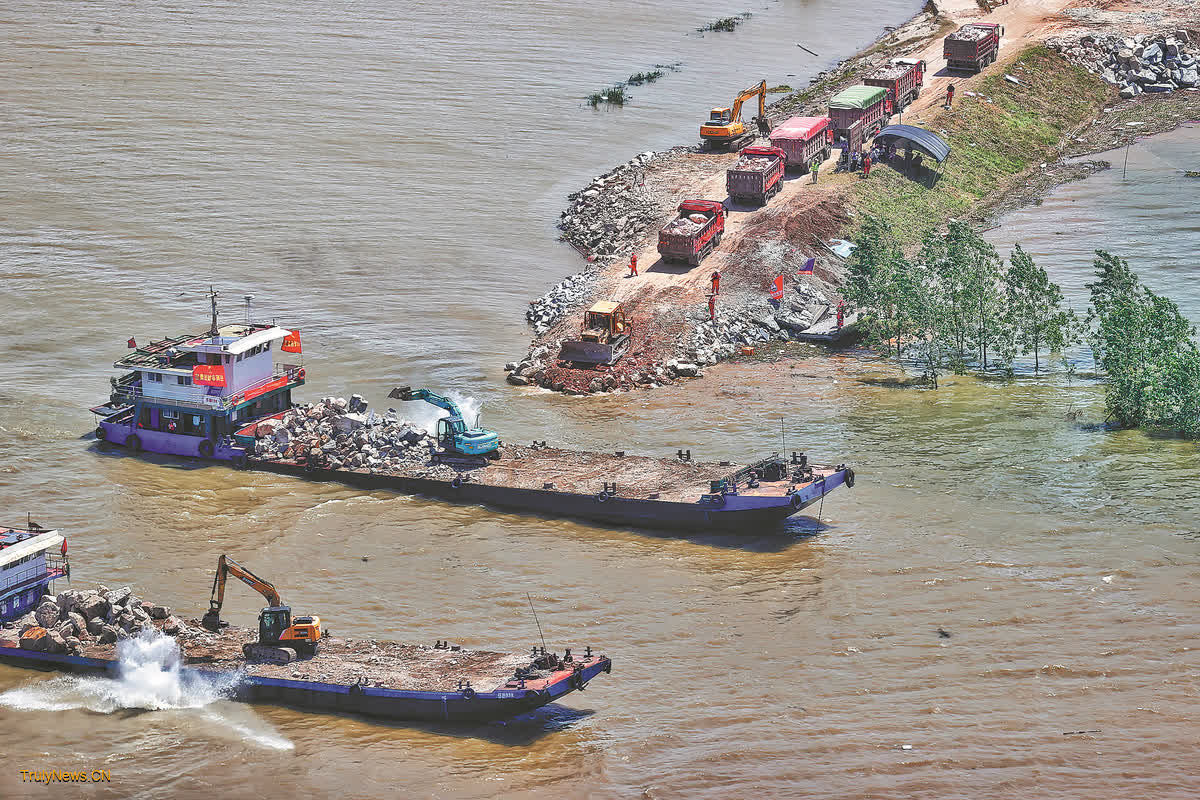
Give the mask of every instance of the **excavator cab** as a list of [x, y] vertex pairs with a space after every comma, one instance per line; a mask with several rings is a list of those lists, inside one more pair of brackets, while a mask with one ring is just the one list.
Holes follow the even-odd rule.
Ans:
[[292, 625], [290, 607], [264, 608], [260, 614], [259, 621], [259, 641], [265, 644], [272, 644], [280, 642]]
[[715, 108], [710, 111], [709, 125], [723, 125], [728, 124], [731, 120], [731, 109], [727, 107], [725, 108]]

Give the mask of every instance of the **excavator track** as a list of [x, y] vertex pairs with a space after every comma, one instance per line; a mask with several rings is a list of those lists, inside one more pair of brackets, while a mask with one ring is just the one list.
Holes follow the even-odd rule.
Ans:
[[247, 661], [263, 663], [286, 664], [293, 663], [299, 659], [299, 655], [296, 650], [288, 647], [271, 646], [258, 643], [248, 643], [243, 645], [243, 654]]

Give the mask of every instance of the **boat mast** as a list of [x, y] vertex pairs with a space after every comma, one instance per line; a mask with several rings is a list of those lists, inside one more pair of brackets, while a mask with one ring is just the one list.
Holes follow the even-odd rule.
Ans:
[[211, 321], [210, 336], [214, 337], [218, 336], [218, 326], [217, 319], [218, 315], [217, 308], [217, 298], [219, 294], [210, 284], [210, 290], [208, 294], [211, 301]]

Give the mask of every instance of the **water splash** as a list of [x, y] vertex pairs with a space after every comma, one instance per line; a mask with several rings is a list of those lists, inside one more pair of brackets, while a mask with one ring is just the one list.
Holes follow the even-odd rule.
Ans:
[[[408, 419], [416, 426], [422, 428], [431, 435], [436, 435], [437, 420], [449, 416], [449, 413], [421, 400], [417, 402], [402, 403], [407, 408], [397, 408], [401, 418]], [[468, 396], [456, 391], [449, 391], [445, 396], [455, 402], [461, 410], [467, 427], [474, 427], [482, 422], [481, 418], [482, 402], [476, 398]]]
[[67, 711], [81, 709], [97, 713], [108, 714], [127, 709], [154, 711], [198, 711], [204, 721], [270, 749], [293, 749], [293, 744], [256, 718], [252, 720], [236, 720], [210, 707], [218, 701], [229, 699], [240, 677], [236, 674], [214, 676], [183, 668], [181, 652], [175, 639], [148, 628], [137, 637], [117, 642], [118, 671], [116, 677], [63, 676], [0, 693], [0, 705], [21, 711]]

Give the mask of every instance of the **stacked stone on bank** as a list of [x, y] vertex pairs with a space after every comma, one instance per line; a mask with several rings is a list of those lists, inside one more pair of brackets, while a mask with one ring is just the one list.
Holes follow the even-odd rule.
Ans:
[[1193, 44], [1188, 32], [1180, 30], [1173, 33], [1141, 34], [1131, 37], [1108, 35], [1065, 36], [1048, 39], [1047, 44], [1069, 60], [1100, 76], [1109, 84], [1120, 87], [1120, 97], [1130, 99], [1144, 93], [1163, 93], [1200, 86], [1200, 48]]
[[46, 594], [34, 611], [7, 625], [0, 633], [15, 634], [21, 649], [60, 654], [78, 654], [86, 643], [94, 643], [103, 645], [138, 636], [143, 630], [154, 627], [169, 635], [178, 635], [188, 627], [172, 615], [170, 608], [141, 601], [128, 586], [113, 590], [101, 586], [93, 591], [69, 590], [54, 596]]

